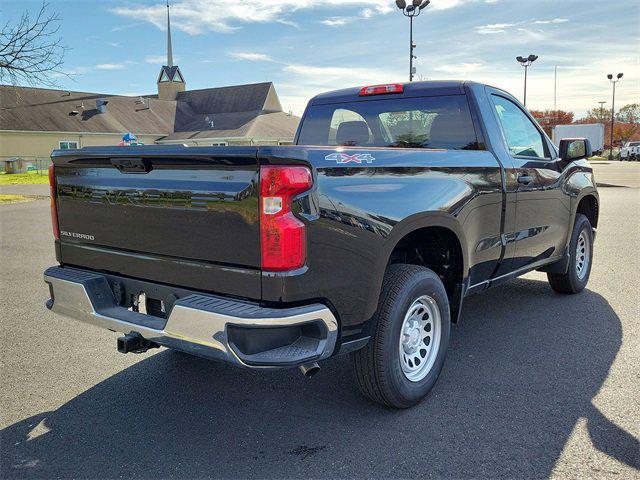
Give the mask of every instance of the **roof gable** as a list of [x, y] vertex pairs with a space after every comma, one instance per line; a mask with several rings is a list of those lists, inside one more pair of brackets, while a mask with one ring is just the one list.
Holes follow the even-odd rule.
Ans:
[[264, 110], [266, 105], [270, 106], [269, 110], [283, 111], [271, 82], [197, 90], [184, 91], [178, 94], [178, 101], [188, 103], [193, 111], [201, 114], [258, 111]]

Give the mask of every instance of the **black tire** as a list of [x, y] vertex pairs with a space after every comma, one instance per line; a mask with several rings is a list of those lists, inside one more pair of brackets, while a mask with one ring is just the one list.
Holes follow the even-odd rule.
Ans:
[[[587, 217], [577, 213], [571, 240], [569, 247], [570, 255], [569, 265], [566, 273], [561, 274], [553, 273], [547, 273], [548, 280], [552, 288], [557, 292], [565, 294], [575, 294], [581, 292], [587, 285], [590, 275], [593, 258], [593, 229]], [[588, 263], [586, 271], [582, 277], [578, 276], [577, 259], [577, 247], [580, 236], [584, 231], [588, 244]]]
[[[389, 267], [385, 275], [377, 312], [374, 317], [375, 333], [367, 346], [351, 354], [356, 380], [362, 392], [373, 401], [389, 407], [400, 408], [408, 408], [416, 404], [431, 391], [443, 367], [449, 342], [451, 326], [449, 303], [445, 288], [439, 277], [432, 271], [424, 267], [413, 265], [397, 264]], [[424, 378], [416, 382], [409, 380], [402, 370], [399, 349], [400, 334], [406, 313], [415, 300], [425, 295], [433, 299], [440, 315], [440, 339], [434, 363]]]

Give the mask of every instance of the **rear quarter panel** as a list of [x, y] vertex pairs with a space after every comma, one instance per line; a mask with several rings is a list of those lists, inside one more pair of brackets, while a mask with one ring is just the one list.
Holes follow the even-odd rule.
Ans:
[[[403, 236], [416, 229], [429, 226], [443, 226], [455, 232], [462, 244], [466, 272], [472, 277], [482, 278], [491, 274], [501, 253], [499, 241], [502, 202], [501, 168], [492, 153], [485, 151], [442, 151], [407, 149], [380, 149], [309, 147], [285, 147], [261, 148], [257, 157], [262, 164], [304, 163], [314, 168], [314, 189], [298, 202], [299, 215], [308, 225], [308, 255], [306, 268], [286, 274], [263, 274], [263, 300], [294, 302], [308, 300], [310, 295], [331, 305], [339, 314], [344, 335], [357, 334], [362, 326], [375, 312], [385, 269], [392, 250]], [[336, 153], [369, 155], [370, 162], [337, 164]]]

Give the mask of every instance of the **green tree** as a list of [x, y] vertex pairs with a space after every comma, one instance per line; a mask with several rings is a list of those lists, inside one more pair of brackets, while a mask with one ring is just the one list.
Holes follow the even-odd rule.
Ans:
[[623, 106], [616, 115], [616, 119], [617, 121], [631, 124], [635, 125], [640, 123], [640, 103], [634, 103]]
[[603, 106], [598, 105], [598, 106], [588, 110], [586, 116], [576, 121], [576, 123], [602, 123], [606, 124], [611, 121], [611, 110]]

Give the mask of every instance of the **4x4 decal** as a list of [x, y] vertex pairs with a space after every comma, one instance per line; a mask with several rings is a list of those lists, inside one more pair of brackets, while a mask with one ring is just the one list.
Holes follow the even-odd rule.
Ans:
[[352, 162], [358, 164], [366, 163], [369, 164], [376, 160], [371, 154], [362, 154], [358, 153], [354, 154], [338, 153], [333, 153], [326, 156], [324, 160], [330, 161], [334, 161], [338, 164], [346, 164]]

